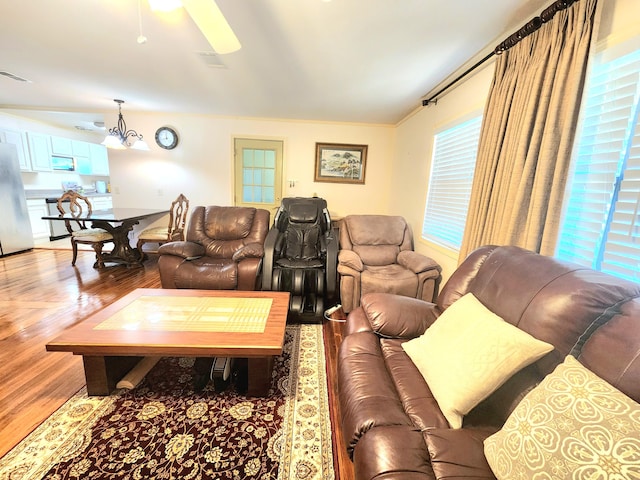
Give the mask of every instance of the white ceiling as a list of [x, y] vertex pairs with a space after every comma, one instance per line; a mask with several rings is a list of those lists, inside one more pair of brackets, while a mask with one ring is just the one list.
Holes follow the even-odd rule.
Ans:
[[[473, 56], [502, 40], [505, 32], [514, 31], [549, 4], [548, 0], [218, 0], [218, 4], [243, 46], [238, 52], [216, 56], [192, 20], [182, 9], [172, 16], [151, 13], [146, 0], [140, 0], [142, 32], [148, 39], [147, 44], [137, 44], [139, 30], [138, 0], [3, 0], [0, 4], [0, 69], [30, 80], [27, 84], [0, 76], [0, 109], [66, 126], [81, 124], [86, 127], [103, 120], [103, 114], [117, 110], [113, 98], [125, 99], [124, 111], [185, 113], [394, 124], [418, 107], [425, 95]], [[206, 65], [213, 60], [220, 66]]]

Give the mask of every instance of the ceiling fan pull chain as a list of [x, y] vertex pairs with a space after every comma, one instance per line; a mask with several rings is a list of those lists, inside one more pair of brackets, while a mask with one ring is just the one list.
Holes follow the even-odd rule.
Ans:
[[143, 35], [142, 30], [142, 19], [141, 4], [141, 0], [138, 0], [138, 5], [139, 35], [137, 38], [137, 43], [140, 44], [145, 44], [147, 41], [147, 37]]

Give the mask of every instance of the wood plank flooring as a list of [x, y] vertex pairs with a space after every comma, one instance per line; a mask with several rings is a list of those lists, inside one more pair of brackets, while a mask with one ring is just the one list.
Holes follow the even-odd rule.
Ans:
[[[81, 358], [67, 353], [46, 352], [44, 345], [64, 329], [77, 323], [136, 288], [160, 288], [156, 259], [153, 254], [142, 268], [110, 267], [100, 270], [93, 269], [94, 253], [89, 251], [79, 251], [76, 267], [71, 266], [71, 250], [36, 250], [0, 259], [0, 457], [6, 453], [85, 384]], [[336, 370], [337, 360], [337, 348], [342, 338], [342, 322], [325, 322], [324, 328], [332, 423], [334, 432], [334, 460], [337, 479], [346, 480], [353, 479], [353, 468], [343, 446], [338, 411]]]

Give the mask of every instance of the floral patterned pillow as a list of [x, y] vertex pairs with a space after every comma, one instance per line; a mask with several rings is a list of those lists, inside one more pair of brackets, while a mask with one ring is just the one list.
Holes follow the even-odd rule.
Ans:
[[484, 441], [485, 456], [498, 480], [519, 478], [552, 479], [582, 479], [586, 478], [615, 479], [640, 478], [640, 405], [591, 372], [570, 355], [533, 390], [522, 401], [512, 413], [501, 430]]

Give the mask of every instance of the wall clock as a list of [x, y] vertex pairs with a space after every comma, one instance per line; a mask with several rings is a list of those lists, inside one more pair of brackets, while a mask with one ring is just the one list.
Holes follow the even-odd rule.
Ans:
[[155, 137], [156, 142], [161, 148], [168, 149], [172, 149], [176, 147], [178, 143], [178, 135], [176, 131], [170, 127], [164, 126], [159, 128], [156, 132]]

